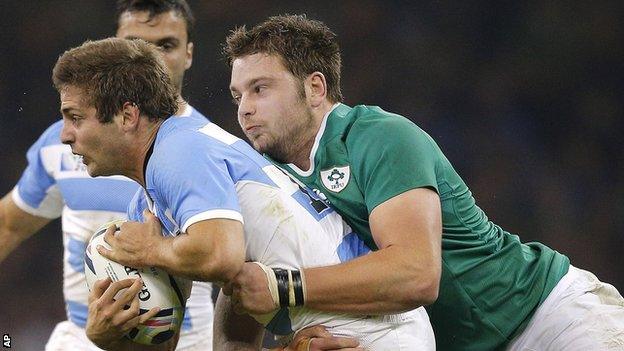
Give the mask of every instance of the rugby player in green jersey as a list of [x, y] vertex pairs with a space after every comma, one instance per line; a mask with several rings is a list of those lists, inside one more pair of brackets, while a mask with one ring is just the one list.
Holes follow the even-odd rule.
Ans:
[[[227, 37], [225, 51], [232, 69], [230, 90], [238, 108], [238, 121], [255, 148], [266, 155], [277, 165], [330, 201], [374, 252], [339, 265], [305, 270], [305, 306], [316, 310], [375, 314], [394, 313], [427, 305], [439, 350], [603, 350], [624, 348], [624, 300], [614, 287], [600, 282], [590, 273], [571, 266], [567, 257], [540, 243], [521, 244], [519, 238], [491, 222], [477, 205], [470, 191], [432, 138], [408, 119], [373, 106], [348, 106], [341, 103], [340, 80], [340, 54], [335, 35], [323, 23], [300, 16], [275, 16], [250, 29], [238, 28]], [[233, 300], [240, 311], [265, 313], [274, 309], [275, 301], [269, 291], [267, 275], [254, 264], [247, 264], [232, 284]]]

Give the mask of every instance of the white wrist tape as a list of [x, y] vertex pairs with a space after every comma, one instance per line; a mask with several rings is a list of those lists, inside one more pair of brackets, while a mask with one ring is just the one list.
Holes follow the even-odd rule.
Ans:
[[274, 303], [275, 309], [280, 307], [279, 301], [278, 288], [276, 276], [273, 270], [265, 265], [259, 262], [251, 262], [257, 265], [265, 272], [268, 282], [268, 287], [269, 291]]

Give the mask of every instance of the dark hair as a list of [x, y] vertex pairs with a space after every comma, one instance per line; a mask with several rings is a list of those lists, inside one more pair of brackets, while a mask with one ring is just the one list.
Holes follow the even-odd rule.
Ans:
[[138, 106], [142, 114], [151, 119], [165, 119], [176, 113], [178, 94], [171, 81], [168, 71], [160, 53], [154, 45], [142, 40], [128, 40], [116, 38], [109, 38], [96, 41], [87, 41], [80, 46], [67, 51], [60, 56], [55, 65], [52, 77], [55, 88], [59, 91], [68, 86], [77, 87], [84, 92], [88, 104], [95, 107], [98, 112], [98, 118], [101, 123], [111, 122], [113, 116], [120, 111], [126, 102], [132, 102]]
[[223, 47], [223, 52], [227, 59], [230, 66], [236, 58], [257, 53], [263, 53], [280, 56], [287, 69], [298, 79], [303, 80], [310, 74], [317, 71], [323, 73], [327, 81], [329, 101], [340, 103], [343, 99], [340, 87], [340, 79], [341, 61], [339, 45], [336, 40], [336, 35], [322, 22], [309, 19], [304, 15], [282, 15], [272, 17], [248, 30], [244, 26], [236, 28], [229, 34]]
[[157, 15], [171, 11], [174, 11], [184, 19], [186, 23], [188, 42], [192, 41], [193, 34], [195, 23], [195, 19], [191, 9], [187, 2], [184, 0], [118, 0], [116, 17], [119, 21], [120, 16], [125, 12], [145, 11], [149, 12], [148, 21], [152, 20]]

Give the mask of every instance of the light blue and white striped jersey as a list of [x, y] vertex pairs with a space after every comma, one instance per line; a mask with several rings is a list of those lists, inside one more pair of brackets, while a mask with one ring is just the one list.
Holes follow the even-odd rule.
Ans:
[[[243, 223], [246, 248], [246, 259], [261, 262], [268, 266], [292, 269], [331, 265], [346, 261], [370, 251], [335, 211], [326, 205], [311, 192], [295, 183], [285, 174], [261, 156], [245, 142], [221, 129], [217, 125], [169, 119], [162, 124], [158, 132], [146, 168], [146, 189], [135, 197], [130, 207], [140, 208], [147, 206], [160, 220], [163, 225], [164, 234], [173, 236], [185, 233], [192, 224], [205, 220], [218, 218], [236, 220]], [[346, 329], [354, 327], [356, 322], [364, 320], [366, 316], [352, 316], [324, 313], [303, 308], [289, 308], [268, 316], [255, 317], [275, 334], [285, 335], [304, 327], [317, 324]]]
[[[200, 344], [205, 345], [212, 345], [212, 330], [213, 312], [212, 289], [211, 283], [194, 281], [192, 287], [191, 296], [186, 302], [185, 312], [182, 327], [182, 332], [176, 349], [184, 349], [188, 348], [192, 350], [194, 345]], [[149, 208], [143, 189], [139, 188], [135, 194], [127, 209], [128, 221], [144, 222], [143, 211]], [[205, 326], [201, 328], [196, 328], [193, 326]], [[206, 119], [201, 122], [206, 124]], [[210, 328], [205, 327], [210, 325]]]
[[[70, 147], [61, 143], [60, 136], [64, 121], [58, 121], [50, 126], [31, 147], [27, 153], [28, 165], [12, 193], [12, 198], [19, 208], [33, 215], [53, 219], [62, 216], [62, 222], [64, 253], [64, 276], [63, 289], [68, 319], [80, 327], [86, 327], [88, 291], [86, 284], [83, 265], [85, 247], [94, 231], [102, 224], [117, 219], [125, 219], [128, 206], [133, 196], [140, 187], [137, 183], [125, 177], [119, 176], [93, 178], [89, 176], [80, 157], [73, 154]], [[201, 316], [201, 320], [196, 323], [192, 320], [185, 320], [186, 331], [190, 331], [190, 327], [209, 329], [212, 334], [213, 303], [188, 305], [194, 309], [190, 316]], [[188, 105], [183, 114], [175, 119], [200, 121], [206, 124], [207, 118]], [[192, 291], [197, 295], [190, 298], [201, 301], [210, 300], [211, 291], [209, 287]], [[179, 341], [183, 343], [184, 333]]]

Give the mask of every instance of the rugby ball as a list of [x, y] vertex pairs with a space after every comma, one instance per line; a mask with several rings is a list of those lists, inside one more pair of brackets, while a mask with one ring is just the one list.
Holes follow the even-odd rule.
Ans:
[[91, 238], [86, 248], [84, 264], [87, 285], [90, 291], [97, 280], [109, 278], [114, 282], [123, 279], [140, 277], [144, 284], [138, 295], [140, 304], [140, 314], [147, 313], [152, 307], [159, 307], [160, 311], [157, 315], [134, 328], [125, 336], [131, 340], [141, 344], [150, 345], [159, 344], [173, 337], [180, 328], [183, 320], [186, 300], [190, 296], [191, 281], [174, 277], [161, 269], [153, 267], [137, 269], [119, 264], [100, 255], [96, 248], [99, 244], [109, 249], [111, 248], [104, 240], [104, 234], [110, 225], [115, 225], [118, 229], [124, 221], [120, 220], [101, 225]]

